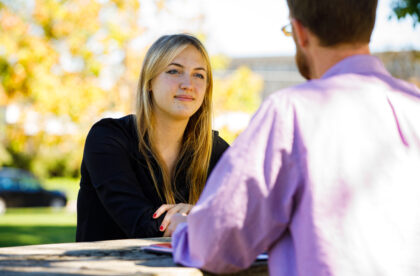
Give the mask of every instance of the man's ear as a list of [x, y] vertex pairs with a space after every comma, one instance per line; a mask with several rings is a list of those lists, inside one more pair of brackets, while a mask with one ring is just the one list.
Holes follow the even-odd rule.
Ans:
[[295, 39], [296, 43], [302, 48], [304, 48], [308, 45], [309, 39], [308, 41], [309, 35], [309, 30], [298, 20], [293, 18], [291, 22], [293, 28], [293, 32]]

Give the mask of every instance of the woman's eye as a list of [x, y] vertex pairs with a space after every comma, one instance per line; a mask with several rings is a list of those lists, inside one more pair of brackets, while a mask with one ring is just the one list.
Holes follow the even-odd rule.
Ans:
[[175, 74], [179, 73], [178, 70], [174, 69], [170, 69], [172, 70], [169, 70], [165, 73], [171, 74]]
[[203, 74], [197, 73], [196, 72], [195, 76], [201, 79], [205, 79], [205, 76]]

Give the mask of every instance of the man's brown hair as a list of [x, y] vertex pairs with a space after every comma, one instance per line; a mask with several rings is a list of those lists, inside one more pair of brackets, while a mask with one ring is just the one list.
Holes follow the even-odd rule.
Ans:
[[290, 12], [290, 16], [298, 20], [313, 33], [318, 37], [322, 46], [332, 46], [344, 43], [368, 43], [374, 26], [376, 13], [377, 0], [287, 0]]

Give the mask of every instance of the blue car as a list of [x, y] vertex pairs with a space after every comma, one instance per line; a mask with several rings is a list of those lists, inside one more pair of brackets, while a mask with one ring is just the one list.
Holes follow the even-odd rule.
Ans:
[[4, 168], [0, 170], [0, 214], [5, 212], [6, 208], [13, 207], [36, 207], [49, 206], [57, 208], [64, 207], [67, 203], [67, 197], [62, 191], [50, 191], [43, 188], [37, 178], [29, 172], [21, 169], [11, 168]]

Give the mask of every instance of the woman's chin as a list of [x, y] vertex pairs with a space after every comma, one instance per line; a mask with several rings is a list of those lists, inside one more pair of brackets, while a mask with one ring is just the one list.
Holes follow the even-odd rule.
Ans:
[[183, 109], [181, 110], [173, 110], [171, 113], [171, 118], [172, 116], [174, 120], [187, 120], [193, 116], [197, 111], [198, 110], [192, 109]]
[[188, 120], [193, 116], [194, 112], [175, 112], [171, 114], [171, 117], [173, 120], [180, 121]]

